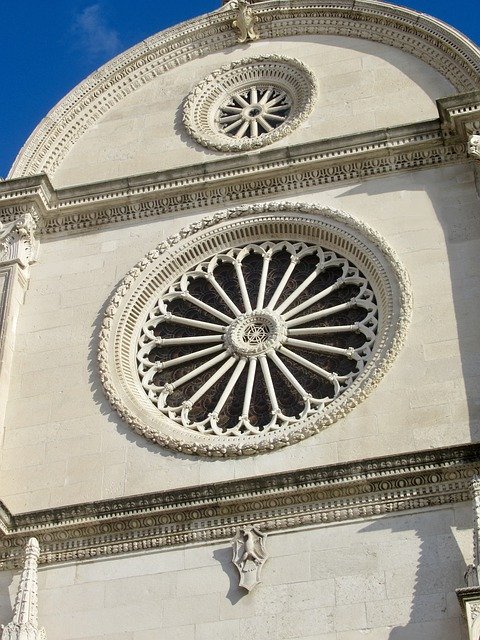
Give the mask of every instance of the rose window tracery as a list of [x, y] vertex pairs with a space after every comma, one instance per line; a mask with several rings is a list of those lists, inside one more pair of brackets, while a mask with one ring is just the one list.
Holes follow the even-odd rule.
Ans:
[[217, 254], [186, 272], [159, 299], [142, 328], [137, 355], [138, 370], [143, 388], [157, 409], [184, 428], [215, 436], [247, 436], [276, 430], [323, 410], [346, 390], [363, 370], [374, 346], [378, 322], [378, 312], [375, 296], [366, 278], [357, 267], [339, 253], [302, 242], [268, 241], [239, 247]]
[[233, 138], [254, 138], [272, 131], [284, 123], [291, 111], [292, 101], [288, 94], [283, 90], [271, 86], [263, 87], [255, 85], [244, 91], [233, 94], [224, 105], [220, 107], [218, 115], [218, 126], [222, 132]]
[[208, 148], [230, 152], [259, 148], [272, 143], [291, 133], [305, 121], [313, 110], [317, 94], [317, 81], [312, 71], [297, 59], [274, 55], [266, 55], [235, 61], [216, 70], [196, 85], [185, 101], [183, 112], [183, 122], [189, 134], [200, 144]]
[[408, 277], [396, 255], [380, 235], [364, 223], [344, 212], [302, 203], [273, 202], [229, 209], [195, 221], [148, 252], [127, 274], [108, 303], [99, 337], [99, 374], [110, 404], [135, 432], [166, 447], [188, 454], [232, 457], [263, 453], [309, 438], [345, 416], [374, 389], [393, 362], [404, 341], [411, 312], [412, 300]]

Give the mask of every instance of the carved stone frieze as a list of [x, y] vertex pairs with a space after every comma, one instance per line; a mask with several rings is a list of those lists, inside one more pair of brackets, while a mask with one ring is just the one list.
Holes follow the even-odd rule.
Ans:
[[[163, 73], [195, 58], [236, 45], [236, 34], [231, 27], [232, 13], [227, 6], [217, 11], [155, 35], [115, 58], [79, 85], [60, 102], [37, 127], [19, 155], [9, 175], [13, 178], [43, 173], [53, 175], [65, 156], [80, 137], [101, 117], [122, 99]], [[314, 3], [298, 0], [283, 3], [276, 0], [266, 1], [255, 6], [258, 33], [264, 38], [286, 37], [311, 34], [347, 35], [383, 43], [401, 49], [418, 57], [439, 71], [460, 91], [473, 91], [479, 88], [480, 55], [477, 48], [453, 29], [425, 15], [376, 0], [345, 0], [335, 3]]]
[[232, 561], [238, 570], [240, 577], [239, 586], [250, 592], [260, 581], [261, 570], [268, 557], [266, 546], [266, 539], [267, 535], [254, 525], [246, 525], [238, 529], [232, 541], [233, 553]]
[[471, 477], [480, 472], [480, 443], [399, 455], [265, 476], [170, 491], [13, 515], [0, 502], [0, 569], [22, 566], [23, 548], [33, 534], [39, 539], [42, 548], [39, 563], [89, 560], [93, 558], [144, 550], [207, 542], [232, 540], [237, 528], [254, 522], [260, 531], [271, 534], [291, 529], [366, 518], [469, 501]]
[[11, 222], [20, 215], [29, 212], [38, 220], [38, 235], [73, 232], [160, 216], [167, 214], [269, 197], [271, 195], [293, 195], [313, 187], [320, 188], [340, 182], [351, 182], [396, 172], [467, 162], [466, 141], [452, 135], [446, 137], [436, 121], [387, 129], [380, 137], [377, 131], [278, 150], [267, 149], [259, 152], [258, 163], [253, 167], [248, 164], [241, 166], [229, 159], [203, 166], [198, 174], [192, 173], [191, 167], [176, 171], [174, 177], [168, 172], [115, 180], [97, 185], [78, 187], [55, 191], [46, 176], [37, 176], [0, 183], [0, 222]]

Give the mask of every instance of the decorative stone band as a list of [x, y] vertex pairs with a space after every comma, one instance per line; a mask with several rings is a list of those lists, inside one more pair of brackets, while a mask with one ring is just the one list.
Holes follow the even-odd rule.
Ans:
[[[25, 213], [31, 213], [38, 221], [38, 234], [74, 232], [151, 218], [173, 213], [267, 198], [272, 194], [294, 195], [308, 188], [320, 188], [341, 182], [352, 182], [397, 172], [467, 162], [467, 140], [451, 133], [446, 137], [438, 122], [433, 121], [317, 142], [278, 150], [267, 149], [259, 152], [259, 161], [254, 167], [245, 158], [245, 165], [228, 159], [203, 165], [198, 173], [190, 167], [174, 171], [127, 178], [55, 191], [46, 175], [0, 182], [0, 221], [10, 222]], [[480, 113], [480, 105], [472, 116]]]
[[[232, 27], [237, 11], [235, 2], [216, 11], [155, 35], [117, 57], [90, 76], [66, 96], [37, 127], [18, 156], [8, 177], [14, 178], [42, 173], [53, 175], [65, 156], [79, 138], [118, 102], [156, 77], [192, 59], [236, 45], [237, 33]], [[288, 2], [270, 1], [262, 2], [255, 7], [256, 29], [262, 39], [320, 34], [343, 35], [380, 42], [406, 51], [421, 59], [444, 75], [460, 91], [472, 91], [480, 88], [480, 53], [477, 47], [454, 29], [429, 16], [374, 0], [340, 0], [334, 4], [329, 0], [292, 0]]]
[[13, 515], [0, 503], [1, 530], [6, 532], [0, 536], [0, 569], [22, 566], [24, 545], [33, 534], [39, 541], [41, 547], [40, 564], [47, 564], [60, 562], [89, 560], [98, 557], [155, 549], [219, 541], [228, 545], [237, 528], [247, 524], [255, 524], [262, 532], [270, 534], [305, 527], [352, 521], [470, 501], [470, 479], [480, 471], [480, 443], [364, 460], [348, 463], [233, 481], [177, 490]]

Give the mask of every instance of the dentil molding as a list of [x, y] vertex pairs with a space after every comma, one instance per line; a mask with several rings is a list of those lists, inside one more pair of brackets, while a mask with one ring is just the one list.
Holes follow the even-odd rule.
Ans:
[[39, 564], [50, 564], [67, 561], [79, 561], [134, 552], [202, 543], [227, 542], [235, 536], [238, 527], [253, 525], [267, 535], [295, 529], [397, 514], [469, 501], [471, 478], [480, 472], [480, 443], [403, 454], [219, 483], [111, 500], [94, 502], [14, 515], [0, 502], [0, 570], [23, 566], [23, 549], [33, 535], [38, 539], [41, 549]]
[[280, 149], [265, 149], [257, 152], [256, 163], [252, 165], [248, 154], [191, 167], [56, 190], [46, 175], [33, 176], [0, 182], [0, 221], [6, 224], [29, 212], [35, 220], [38, 235], [75, 232], [181, 212], [268, 198], [272, 195], [295, 195], [313, 187], [318, 189], [342, 182], [355, 182], [394, 173], [468, 162], [467, 148], [469, 123], [480, 121], [480, 91], [456, 97], [457, 110], [443, 108], [444, 101], [439, 101], [441, 120], [379, 130]]

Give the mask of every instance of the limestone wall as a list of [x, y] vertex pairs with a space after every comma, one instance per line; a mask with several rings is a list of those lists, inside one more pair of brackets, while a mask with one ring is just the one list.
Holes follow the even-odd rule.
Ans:
[[314, 72], [319, 84], [319, 93], [314, 110], [305, 123], [288, 137], [288, 142], [279, 141], [270, 148], [300, 144], [306, 140], [318, 140], [437, 118], [436, 99], [456, 93], [451, 84], [429, 66], [412, 55], [385, 45], [346, 37], [312, 35], [254, 42], [203, 57], [163, 74], [121, 101], [84, 134], [62, 162], [53, 179], [55, 186], [61, 187], [168, 169], [226, 158], [226, 153], [209, 150], [196, 143], [186, 132], [182, 124], [182, 103], [194, 86], [213, 71], [233, 61], [248, 57], [275, 54], [298, 58]]
[[[250, 594], [239, 590], [236, 570], [231, 563], [231, 549], [228, 542], [68, 565], [50, 566], [39, 571], [39, 621], [46, 627], [48, 640], [155, 640], [208, 640], [228, 638], [232, 640], [314, 640], [462, 640], [466, 638], [454, 589], [463, 583], [464, 562], [471, 562], [471, 508], [466, 504], [448, 508], [353, 523], [272, 535], [267, 539], [270, 557], [263, 568], [262, 581]], [[8, 622], [18, 580], [18, 574], [3, 571], [0, 575], [0, 623]]]
[[206, 213], [200, 212], [72, 236], [48, 238], [43, 242], [17, 326], [17, 340], [3, 448], [0, 484], [6, 505], [15, 512], [244, 477], [467, 442], [478, 439], [479, 421], [478, 386], [479, 324], [471, 319], [478, 317], [480, 281], [477, 268], [480, 239], [478, 205], [471, 168], [459, 166], [393, 176], [315, 193], [305, 193], [299, 200], [342, 208], [377, 229], [398, 253], [410, 275], [414, 296], [414, 313], [405, 348], [373, 394], [346, 417], [319, 434], [296, 445], [261, 456], [225, 460], [188, 457], [168, 451], [135, 434], [108, 405], [98, 378], [96, 357], [98, 329], [108, 297], [125, 272], [165, 237]]

